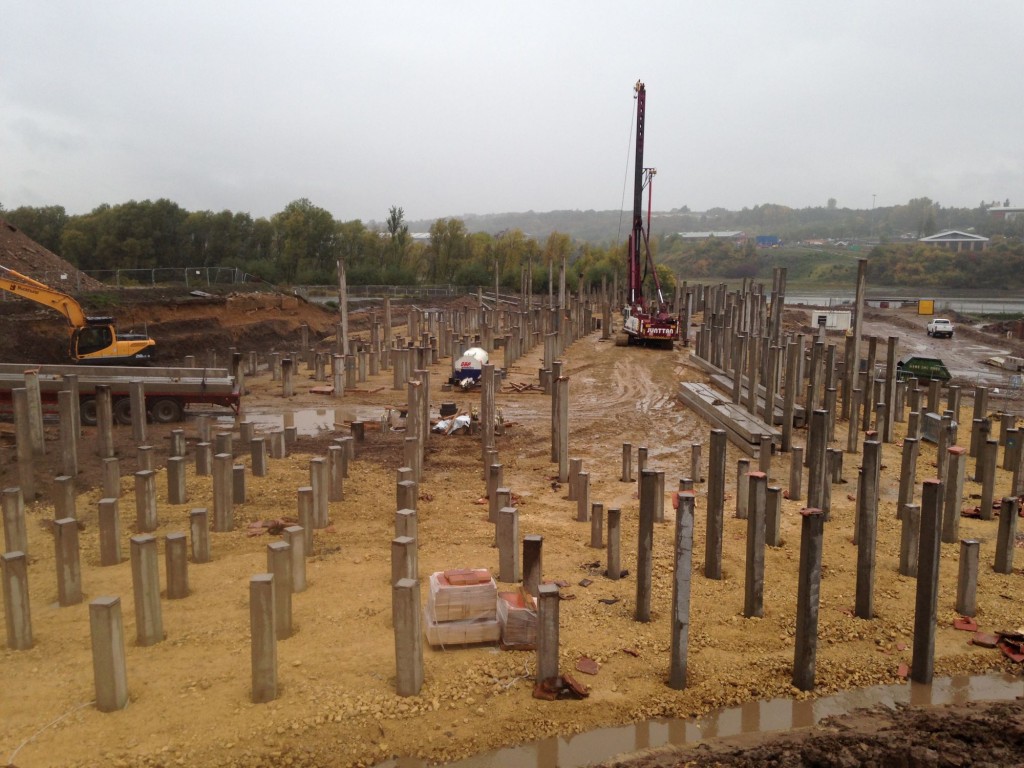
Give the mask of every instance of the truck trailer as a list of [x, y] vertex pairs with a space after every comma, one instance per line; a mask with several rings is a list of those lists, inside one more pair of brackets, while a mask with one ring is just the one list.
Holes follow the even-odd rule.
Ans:
[[67, 388], [67, 375], [77, 375], [81, 418], [85, 425], [97, 424], [96, 387], [102, 385], [109, 387], [114, 420], [121, 424], [130, 424], [132, 416], [130, 395], [132, 382], [142, 380], [148, 419], [157, 423], [170, 423], [184, 419], [186, 408], [192, 404], [210, 404], [228, 408], [237, 414], [240, 403], [240, 394], [237, 382], [225, 369], [193, 368], [144, 368], [109, 366], [0, 364], [0, 413], [13, 413], [11, 390], [24, 386], [26, 371], [37, 371], [44, 411], [56, 412], [59, 391]]

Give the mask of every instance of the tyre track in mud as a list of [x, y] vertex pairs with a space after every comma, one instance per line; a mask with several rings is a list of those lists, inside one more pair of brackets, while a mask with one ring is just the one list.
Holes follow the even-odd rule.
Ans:
[[689, 351], [681, 350], [667, 351], [633, 347], [617, 347], [594, 338], [577, 342], [564, 370], [570, 378], [570, 441], [575, 447], [574, 454], [606, 454], [628, 441], [635, 446], [649, 446], [651, 459], [689, 449], [689, 443], [701, 438], [706, 426], [700, 419], [677, 400], [676, 391], [680, 381], [694, 377], [685, 363]]

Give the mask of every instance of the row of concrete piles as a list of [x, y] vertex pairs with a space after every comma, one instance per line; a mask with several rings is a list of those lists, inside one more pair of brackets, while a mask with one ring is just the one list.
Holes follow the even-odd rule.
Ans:
[[[560, 307], [534, 307], [532, 302], [492, 301], [489, 307], [482, 296], [477, 312], [437, 313], [412, 309], [407, 316], [410, 342], [390, 334], [390, 303], [385, 301], [385, 332], [374, 319], [370, 350], [354, 340], [338, 347], [346, 354], [329, 356], [336, 370], [361, 371], [358, 355], [376, 350], [378, 365], [395, 367], [409, 395], [404, 467], [398, 471], [395, 551], [415, 565], [417, 485], [422, 478], [424, 449], [429, 433], [429, 367], [443, 352], [454, 357], [468, 342], [494, 347], [496, 338], [504, 338], [506, 366], [543, 338], [547, 349], [557, 354], [593, 327], [592, 296], [571, 297]], [[268, 546], [268, 573], [254, 575], [250, 584], [253, 701], [269, 701], [277, 696], [276, 641], [291, 634], [290, 593], [305, 588], [305, 556], [312, 552], [312, 530], [327, 527], [328, 504], [343, 498], [343, 483], [356, 441], [365, 438], [361, 423], [352, 424], [352, 435], [337, 439], [327, 455], [310, 461], [310, 485], [296, 489], [299, 524], [285, 530], [285, 540]], [[188, 562], [207, 563], [212, 557], [209, 531], [226, 532], [234, 528], [233, 507], [246, 499], [246, 466], [234, 463], [236, 445], [230, 432], [212, 432], [209, 417], [197, 418], [198, 439], [193, 448], [196, 476], [211, 476], [209, 507], [196, 507], [189, 512], [189, 535], [174, 531], [164, 536], [168, 600], [188, 596]], [[26, 373], [26, 386], [14, 391], [20, 486], [2, 492], [5, 539], [3, 579], [8, 646], [19, 650], [33, 646], [28, 594], [29, 561], [24, 500], [37, 498], [32, 458], [45, 452], [38, 383], [32, 371]], [[135, 535], [129, 541], [138, 646], [152, 645], [163, 640], [156, 531], [163, 515], [157, 504], [153, 448], [146, 443], [144, 382], [132, 382], [132, 431], [139, 470], [134, 474]], [[77, 395], [70, 384], [60, 398], [60, 449], [64, 473], [54, 485], [56, 582], [60, 605], [75, 605], [83, 600], [74, 480], [77, 474], [81, 429]], [[120, 597], [107, 595], [90, 602], [98, 708], [107, 711], [123, 707], [128, 698]], [[96, 456], [103, 466], [104, 490], [98, 505], [100, 563], [105, 566], [122, 563], [119, 460], [114, 454], [109, 390], [98, 388]], [[251, 421], [239, 422], [240, 441], [250, 452], [250, 471], [256, 476], [269, 473], [269, 459], [283, 458], [296, 435], [293, 427], [256, 438]], [[166, 474], [169, 505], [187, 505], [184, 430], [172, 431]], [[494, 455], [496, 369], [488, 365], [483, 381], [486, 402], [480, 420], [485, 455]], [[400, 611], [402, 597], [396, 592], [396, 649], [419, 644], [419, 616]], [[243, 391], [245, 378], [260, 371], [258, 355], [230, 350], [227, 357]], [[274, 352], [264, 358], [273, 379], [282, 379], [283, 395], [289, 393], [290, 358]], [[402, 571], [396, 554], [395, 584], [413, 575], [418, 606], [418, 575], [415, 567]], [[316, 378], [321, 353], [309, 351], [304, 356]], [[414, 692], [407, 676], [400, 673], [397, 687], [402, 694]], [[308, 328], [303, 328], [299, 347], [311, 351]], [[408, 667], [399, 653], [399, 671]], [[207, 362], [213, 366], [217, 358], [210, 352]], [[416, 634], [403, 633], [415, 624]]]
[[[326, 350], [312, 338], [308, 327], [303, 327], [298, 350], [287, 353], [273, 352], [266, 358], [273, 381], [280, 381], [283, 395], [290, 398], [295, 392], [295, 377], [300, 363], [304, 363], [316, 382], [331, 382], [334, 395], [338, 397], [383, 371], [393, 371], [392, 390], [403, 390], [414, 371], [424, 369], [446, 358], [458, 358], [468, 347], [479, 346], [489, 353], [502, 348], [506, 369], [539, 343], [554, 337], [554, 348], [560, 350], [593, 325], [594, 303], [601, 303], [597, 295], [568, 296], [563, 304], [539, 306], [528, 296], [524, 299], [510, 295], [485, 295], [481, 290], [477, 308], [463, 307], [451, 310], [408, 308], [405, 319], [406, 333], [399, 336], [392, 331], [392, 309], [390, 299], [385, 298], [381, 318], [374, 309], [370, 316], [368, 338], [348, 338], [339, 323], [334, 350]], [[229, 350], [232, 374], [244, 383], [245, 375], [254, 375], [259, 366], [254, 356]]]
[[[851, 414], [847, 453], [857, 453], [856, 436], [864, 432], [863, 465], [859, 473], [856, 528], [852, 536], [858, 547], [857, 616], [871, 621], [882, 444], [893, 439], [892, 424], [909, 418], [910, 435], [903, 446], [915, 446], [915, 430], [934, 421], [939, 427], [939, 457], [948, 456], [949, 477], [962, 477], [964, 449], [956, 445], [956, 433], [948, 413], [936, 419], [941, 393], [934, 381], [924, 390], [914, 380], [902, 382], [895, 377], [896, 339], [888, 339], [885, 378], [873, 376], [877, 340], [869, 340], [869, 361], [862, 376], [845, 377], [834, 347], [825, 350], [823, 337], [815, 340], [806, 374], [801, 367], [801, 338], [787, 340], [787, 378], [768, 352], [765, 371], [742, 355], [733, 371], [754, 385], [747, 393], [752, 413], [765, 414], [754, 393], [767, 390], [766, 402], [777, 402], [779, 392], [791, 422], [785, 451], [791, 453], [790, 499], [802, 499], [805, 463], [807, 506], [801, 510], [796, 634], [792, 683], [803, 691], [814, 689], [819, 598], [825, 524], [830, 516], [832, 484], [843, 482], [842, 450], [829, 446], [835, 441], [836, 407], [848, 402]], [[932, 678], [938, 592], [938, 549], [940, 540], [955, 542], [963, 485], [930, 478], [921, 483], [921, 503], [915, 506], [902, 496], [915, 485], [910, 465], [902, 474], [899, 510], [905, 531], [902, 551], [913, 554], [917, 572], [899, 571], [918, 576], [911, 678], [924, 683]], [[537, 682], [558, 679], [558, 588], [540, 582], [542, 537], [519, 534], [518, 511], [509, 505], [512, 494], [485, 427], [483, 445], [489, 521], [494, 524], [500, 582], [521, 582], [538, 599]], [[607, 538], [604, 534], [605, 504], [590, 500], [590, 476], [579, 459], [569, 458], [569, 383], [561, 360], [550, 359], [546, 350], [540, 378], [551, 398], [551, 458], [575, 508], [575, 520], [591, 525], [591, 547], [606, 549], [606, 577], [621, 578], [621, 508], [607, 509]], [[738, 462], [736, 517], [748, 520], [743, 612], [748, 618], [764, 615], [765, 546], [784, 547], [780, 532], [783, 488], [769, 484], [773, 449], [769, 438], [759, 445], [757, 470], [750, 471], [748, 458]], [[691, 444], [689, 474], [680, 479], [675, 522], [669, 686], [686, 687], [693, 540], [694, 483], [706, 482], [701, 472], [703, 444]], [[654, 526], [665, 521], [665, 473], [646, 467], [647, 448], [636, 450], [639, 508], [637, 538], [635, 621], [650, 621]], [[726, 430], [714, 429], [710, 434], [704, 578], [722, 580], [722, 537], [726, 491]], [[741, 302], [723, 302], [747, 328], [781, 329], [781, 302], [767, 313], [763, 295], [754, 289]], [[956, 610], [971, 616], [977, 583], [977, 541], [963, 541]], [[1012, 569], [1016, 500], [1007, 495], [1003, 503], [994, 570], [1005, 573]], [[1010, 495], [1020, 495], [1024, 460], [1011, 422], [1003, 418], [1004, 467], [1014, 469]], [[423, 680], [413, 626], [418, 619], [407, 614], [405, 642], [396, 641], [400, 668], [417, 669], [406, 681]], [[724, 294], [697, 285], [685, 293], [685, 305], [706, 313]], [[798, 400], [808, 412], [808, 448], [792, 444], [792, 420]], [[481, 416], [485, 423], [493, 406], [492, 371], [485, 366]], [[697, 336], [703, 354], [729, 360], [702, 327]], [[986, 434], [985, 389], [975, 391], [977, 433]], [[634, 483], [632, 446], [625, 444], [622, 453], [622, 481]], [[395, 592], [412, 589], [416, 580], [400, 567], [393, 569]], [[993, 465], [979, 448], [978, 478], [983, 482]], [[959, 390], [953, 386], [947, 393], [953, 413], [959, 412]], [[775, 296], [784, 293], [785, 273], [776, 273]], [[408, 563], [403, 543], [396, 539], [397, 562]], [[402, 606], [418, 605], [418, 596], [401, 598]], [[747, 348], [763, 346], [759, 339]], [[405, 689], [418, 692], [417, 683]]]
[[[340, 500], [349, 460], [354, 455], [354, 438], [346, 435], [329, 448], [328, 458], [313, 458], [310, 463], [311, 485], [298, 489], [298, 516], [302, 524], [284, 528], [282, 539], [267, 546], [268, 573], [254, 577], [252, 585], [253, 699], [261, 702], [276, 696], [275, 642], [291, 634], [290, 594], [306, 588], [305, 559], [312, 550], [312, 530], [327, 526], [327, 502]], [[207, 506], [189, 509], [188, 532], [172, 531], [162, 536], [168, 601], [189, 597], [189, 561], [198, 566], [214, 558], [210, 533], [234, 530], [234, 506], [246, 503], [246, 465], [234, 463], [239, 442], [248, 449], [250, 473], [259, 477], [271, 473], [269, 458], [282, 459], [296, 436], [294, 428], [256, 437], [253, 422], [241, 421], [238, 442], [230, 431], [212, 430], [209, 416], [197, 416], [197, 442], [193, 445], [194, 475], [211, 477]], [[137, 646], [146, 647], [163, 641], [166, 634], [162, 619], [157, 529], [174, 514], [158, 508], [153, 446], [139, 445], [135, 452], [139, 469], [134, 474], [135, 532], [128, 541]], [[2, 571], [7, 647], [22, 651], [34, 646], [28, 584], [30, 555], [25, 512], [26, 495], [20, 486], [1, 491], [4, 534]], [[89, 608], [97, 707], [104, 712], [120, 709], [129, 701], [121, 597], [109, 595], [90, 600]], [[118, 457], [113, 455], [112, 420], [101, 389], [95, 450], [82, 458], [103, 463], [103, 496], [98, 502], [98, 560], [102, 568], [123, 563], [121, 514], [122, 482]], [[56, 478], [51, 500], [56, 517], [52, 524], [58, 604], [64, 608], [84, 601], [79, 524], [73, 473]], [[168, 506], [182, 506], [191, 502], [186, 492], [186, 443], [183, 429], [171, 432], [165, 473]], [[76, 420], [69, 401], [60, 399], [60, 455], [77, 455], [82, 444], [80, 427], [63, 428]], [[20, 396], [16, 402], [16, 421], [19, 425], [27, 418]], [[145, 440], [145, 426], [133, 429], [133, 437]], [[65, 462], [64, 471], [76, 471]]]
[[[399, 694], [408, 695], [417, 693], [422, 682], [422, 652], [419, 619], [419, 579], [415, 565], [416, 529], [415, 513], [418, 483], [422, 481], [423, 449], [429, 434], [424, 409], [429, 383], [427, 368], [415, 369], [406, 382], [410, 420], [406, 441], [406, 467], [400, 469], [396, 489], [396, 536], [392, 543], [393, 563], [394, 617]], [[498, 570], [502, 581], [523, 581], [539, 600], [540, 612], [537, 668], [539, 680], [557, 676], [557, 588], [540, 584], [541, 538], [529, 535], [522, 537], [522, 555], [520, 560], [517, 510], [511, 505], [512, 491], [503, 481], [495, 440], [495, 393], [497, 370], [486, 365], [482, 381], [481, 446], [490, 499], [489, 518], [495, 525], [499, 559]], [[798, 598], [800, 622], [793, 682], [804, 688], [813, 687], [813, 649], [816, 624], [817, 581], [820, 577], [821, 549], [820, 530], [828, 515], [830, 478], [841, 477], [841, 460], [837, 463], [827, 447], [830, 421], [829, 410], [812, 408], [810, 448], [806, 453], [810, 467], [808, 489], [810, 503], [804, 517], [805, 538], [809, 543], [801, 546], [801, 586]], [[561, 361], [555, 358], [563, 353], [570, 340], [583, 334], [592, 324], [592, 313], [583, 312], [578, 315], [586, 320], [585, 325], [566, 324], [566, 331], [559, 327], [540, 336], [530, 333], [519, 337], [545, 341], [544, 363], [538, 375], [552, 398], [552, 460], [557, 464], [559, 480], [569, 483], [570, 498], [576, 502], [576, 519], [591, 523], [591, 546], [602, 547], [604, 504], [589, 501], [589, 475], [568, 456], [568, 377], [563, 375]], [[745, 475], [745, 492], [738, 495], [745, 505], [748, 522], [748, 559], [745, 583], [744, 611], [748, 615], [758, 615], [763, 582], [764, 544], [777, 546], [779, 492], [777, 488], [766, 487], [771, 455], [770, 447], [761, 451], [759, 472], [741, 474], [736, 481], [742, 484]], [[701, 444], [691, 446], [691, 477], [681, 481], [675, 540], [677, 563], [673, 588], [672, 686], [685, 686], [686, 647], [689, 607], [689, 566], [692, 549], [693, 482], [700, 482]], [[278, 618], [268, 625], [268, 605], [276, 606], [271, 613], [276, 617], [282, 614], [285, 598], [280, 594], [289, 590], [274, 590], [274, 576], [262, 574], [254, 578], [251, 586], [253, 634], [253, 698], [260, 702], [276, 697], [276, 646]], [[16, 608], [8, 610], [8, 644], [21, 643], [25, 647], [26, 627], [29, 647], [31, 635], [27, 596], [24, 550], [28, 546], [17, 538], [20, 502], [18, 494], [4, 492], [5, 531], [8, 535], [7, 551], [4, 556], [4, 586], [5, 604]], [[323, 499], [336, 500], [342, 495], [340, 479], [344, 473], [342, 463], [350, 454], [352, 442], [332, 447], [328, 460], [314, 459], [311, 463], [311, 484], [298, 490], [298, 506], [304, 550], [309, 553], [312, 528], [326, 525], [326, 505]], [[641, 502], [637, 589], [637, 621], [649, 620], [650, 570], [650, 532], [653, 522], [664, 522], [664, 473], [645, 469], [643, 448], [638, 453], [640, 496]], [[226, 437], [219, 435], [211, 450], [209, 435], [203, 440], [203, 425], [200, 421], [200, 443], [196, 447], [196, 470], [210, 467], [209, 451], [215, 451], [212, 467], [222, 466], [220, 473], [214, 472], [214, 530], [231, 530], [230, 504], [238, 501], [239, 487], [244, 500], [244, 473], [231, 463], [231, 449], [224, 450]], [[708, 538], [706, 543], [705, 578], [721, 578], [721, 510], [724, 504], [725, 452], [725, 433], [713, 430], [710, 443], [708, 481]], [[58, 575], [71, 589], [58, 589], [73, 595], [75, 582], [70, 527], [65, 522], [57, 527]], [[621, 509], [607, 509], [607, 573], [610, 579], [621, 575], [620, 537]], [[136, 476], [137, 525], [147, 525], [152, 518], [154, 505], [151, 500], [152, 470], [142, 468]], [[105, 637], [115, 638], [113, 614], [120, 613], [114, 598], [105, 598], [106, 604], [95, 609], [105, 618], [98, 619], [93, 640], [106, 650]], [[795, 402], [798, 388], [806, 391], [806, 406], [828, 404], [827, 387], [819, 388], [810, 383], [811, 375], [790, 376], [788, 380], [807, 382], [807, 386], [784, 388], [785, 378], [778, 382], [785, 400], [792, 389]], [[877, 510], [877, 473], [861, 471], [864, 503], [858, 500], [858, 520], [870, 517], [872, 506]], [[124, 678], [122, 667], [102, 660], [117, 657], [117, 640], [110, 640], [111, 649], [99, 654], [98, 669], [114, 669], [103, 678], [114, 681], [106, 689], [120, 690], [117, 681]], [[896, 384], [894, 406], [890, 411], [895, 420], [902, 420], [905, 400], [913, 407], [916, 398], [920, 407], [921, 393], [915, 385], [903, 389]], [[693, 305], [707, 314], [709, 302], [717, 301], [715, 291], [697, 286], [683, 294], [687, 313]], [[202, 562], [206, 526], [202, 521], [203, 509], [193, 511], [192, 550], [193, 562]], [[142, 540], [138, 545], [138, 567], [140, 583], [144, 583], [146, 573], [151, 574], [156, 547]], [[1013, 483], [1019, 491], [1021, 457], [1015, 441], [1004, 441], [1012, 455], [1004, 457], [1004, 465], [1013, 464], [1016, 469]], [[101, 531], [104, 527], [103, 519], [115, 520], [117, 493], [111, 491], [101, 503]], [[248, 442], [253, 453], [252, 469], [266, 462], [259, 458], [266, 447], [254, 447], [264, 439], [254, 438]], [[562, 319], [563, 313], [549, 310], [531, 310], [520, 317], [538, 313], [540, 318], [549, 317], [554, 322]], [[623, 449], [623, 479], [632, 482], [632, 473], [625, 457], [633, 455], [627, 446]], [[180, 553], [182, 535], [168, 537], [166, 551]], [[283, 450], [285, 439], [282, 433], [279, 438], [272, 435], [270, 441], [271, 455]], [[801, 461], [793, 461], [796, 483], [791, 482], [791, 491], [800, 486]], [[106, 466], [111, 468], [110, 477], [119, 478], [114, 457], [103, 457]], [[180, 573], [182, 557], [175, 553], [175, 566], [168, 560], [168, 573]], [[922, 554], [918, 568], [930, 573], [935, 564]], [[158, 621], [154, 620], [142, 624], [150, 626], [147, 637], [162, 636], [162, 630], [152, 628]], [[177, 473], [168, 462], [169, 498], [176, 483], [171, 480]], [[953, 434], [948, 451], [950, 456], [961, 454]], [[139, 616], [154, 615], [158, 612], [144, 605], [136, 611]], [[759, 309], [749, 314], [763, 325], [769, 325]], [[880, 464], [880, 441], [865, 440], [865, 459], [870, 453], [869, 443], [877, 444]], [[917, 540], [930, 543], [930, 531], [922, 528]], [[828, 382], [830, 364], [817, 374], [822, 382]], [[987, 434], [984, 429], [985, 417], [978, 416], [978, 435]], [[134, 428], [135, 435], [145, 439], [144, 422]], [[929, 404], [939, 403], [933, 387], [928, 390]], [[703, 330], [698, 335], [698, 346], [710, 344]], [[1002, 547], [1003, 559], [1012, 558], [1012, 547]], [[924, 495], [930, 500], [935, 493], [926, 483]], [[822, 389], [826, 392], [824, 402], [813, 394]], [[915, 680], [925, 675], [915, 663]], [[800, 455], [801, 446], [789, 446], [793, 454]], [[28, 416], [17, 418], [18, 425], [28, 424]], [[836, 361], [834, 353], [823, 357], [827, 363]], [[143, 595], [152, 594], [152, 588], [139, 587]], [[873, 489], [863, 478], [876, 477]], [[982, 457], [979, 473], [984, 476], [985, 461]], [[610, 332], [610, 322], [603, 322], [604, 333]], [[100, 435], [109, 419], [101, 419]], [[862, 540], [871, 540], [865, 527]], [[976, 397], [976, 412], [979, 399], [983, 402], [983, 392]], [[1010, 520], [1015, 516], [1003, 514], [1001, 520]], [[421, 352], [418, 361], [430, 360]], [[878, 437], [872, 429], [865, 437]], [[179, 438], [173, 437], [172, 454]], [[62, 548], [69, 553], [66, 557], [59, 554]], [[509, 351], [525, 353], [529, 347], [522, 349]], [[862, 591], [858, 580], [858, 603]], [[495, 326], [501, 326], [500, 311]], [[102, 447], [106, 442], [102, 438], [96, 442]], [[919, 410], [910, 415], [911, 423]], [[277, 583], [293, 580], [278, 578]], [[714, 347], [703, 350], [710, 355]], [[852, 386], [848, 391], [855, 393], [857, 388]], [[958, 393], [950, 392], [950, 397], [958, 397]], [[139, 456], [146, 456], [143, 446]], [[862, 392], [868, 384], [861, 382]], [[923, 497], [921, 507], [928, 506]], [[244, 421], [240, 431], [246, 432]], [[301, 569], [293, 565], [293, 573]], [[755, 306], [765, 306], [759, 300]], [[133, 556], [137, 544], [133, 541]], [[965, 596], [971, 591], [964, 587]]]
[[[563, 269], [559, 305], [535, 308], [528, 302], [511, 308], [503, 306], [496, 293], [492, 308], [488, 308], [481, 293], [475, 315], [463, 309], [448, 319], [443, 312], [420, 316], [415, 309], [409, 316], [410, 337], [415, 338], [414, 329], [426, 324], [419, 349], [401, 350], [401, 339], [395, 341], [396, 382], [407, 379], [406, 467], [399, 468], [396, 484], [396, 518], [392, 554], [393, 624], [395, 634], [396, 690], [399, 695], [418, 695], [423, 681], [422, 630], [420, 608], [420, 577], [418, 572], [416, 503], [419, 483], [423, 481], [423, 455], [430, 428], [425, 402], [429, 389], [429, 373], [424, 366], [407, 375], [408, 366], [441, 356], [455, 356], [472, 343], [492, 353], [495, 338], [503, 337], [505, 371], [533, 347], [543, 341], [544, 356], [538, 379], [545, 389], [567, 391], [567, 379], [561, 378], [556, 358], [573, 341], [590, 332], [594, 324], [591, 296], [565, 302]], [[523, 539], [523, 557], [518, 557], [518, 510], [511, 504], [512, 490], [504, 485], [497, 447], [498, 425], [496, 396], [500, 373], [493, 364], [483, 365], [480, 380], [481, 399], [478, 429], [489, 499], [488, 518], [495, 526], [499, 581], [524, 582], [528, 590], [540, 600], [541, 624], [557, 633], [557, 589], [540, 585], [542, 537], [527, 534]], [[553, 645], [540, 643], [546, 659]], [[412, 361], [402, 360], [405, 353]]]
[[[739, 459], [737, 471], [737, 516], [749, 518], [744, 615], [761, 615], [764, 543], [777, 546], [780, 488], [765, 487], [773, 449], [791, 454], [789, 499], [803, 499], [802, 472], [808, 469], [807, 506], [803, 514], [794, 685], [803, 689], [813, 689], [818, 585], [820, 581], [822, 528], [829, 518], [832, 484], [843, 481], [843, 455], [859, 453], [859, 436], [863, 434], [862, 465], [858, 474], [857, 513], [853, 541], [858, 547], [856, 616], [872, 620], [876, 531], [883, 444], [894, 442], [894, 423], [908, 423], [902, 450], [897, 511], [902, 524], [899, 573], [918, 578], [912, 678], [925, 683], [932, 677], [939, 543], [957, 544], [967, 457], [975, 457], [974, 480], [981, 484], [980, 518], [993, 519], [998, 450], [1003, 448], [1001, 467], [1012, 472], [1002, 502], [993, 569], [1001, 573], [1011, 573], [1018, 499], [1023, 493], [1024, 453], [1012, 415], [1002, 414], [998, 441], [989, 437], [993, 430], [985, 387], [976, 387], [969, 448], [958, 445], [961, 388], [897, 377], [897, 337], [867, 339], [866, 356], [862, 354], [861, 329], [866, 260], [859, 265], [854, 333], [846, 336], [841, 350], [825, 336], [823, 327], [813, 339], [782, 332], [781, 311], [785, 289], [785, 270], [776, 270], [771, 303], [761, 286], [752, 285], [734, 294], [719, 286], [698, 290], [695, 307], [703, 313], [693, 354], [704, 367], [730, 387], [732, 400], [763, 422], [765, 434], [757, 447], [758, 472], [749, 471], [750, 459]], [[726, 431], [712, 432], [708, 496], [708, 534], [705, 575], [714, 579], [720, 541], [720, 514]], [[974, 615], [979, 542], [974, 539], [960, 541], [960, 565], [956, 609], [964, 615]], [[921, 439], [936, 443], [936, 477], [922, 481], [920, 503], [913, 503]], [[837, 419], [849, 421], [845, 450], [835, 447]], [[806, 446], [794, 445], [794, 435], [802, 420], [808, 428]], [[774, 425], [782, 425], [776, 447], [771, 444]], [[875, 375], [884, 350], [884, 374]]]
[[[507, 583], [522, 582], [529, 593], [538, 599], [540, 630], [538, 637], [538, 679], [557, 676], [558, 587], [541, 584], [542, 536], [530, 534], [520, 537], [518, 509], [512, 504], [513, 492], [505, 480], [498, 448], [499, 426], [497, 396], [501, 373], [493, 363], [482, 365], [480, 384], [480, 408], [475, 429], [480, 439], [482, 477], [487, 489], [489, 522], [494, 526], [498, 559], [497, 566], [498, 580]], [[429, 387], [429, 372], [417, 369], [408, 383], [406, 467], [399, 468], [396, 484], [396, 536], [392, 541], [392, 578], [397, 694], [405, 696], [419, 694], [423, 680], [423, 638], [420, 607], [420, 576], [418, 572], [416, 505], [419, 483], [423, 481], [423, 449], [429, 433], [424, 404]], [[513, 313], [498, 312], [494, 324], [501, 329], [503, 315], [522, 324], [505, 335], [505, 370], [535, 345], [543, 343], [543, 363], [538, 372], [538, 383], [553, 394], [551, 402], [568, 404], [568, 378], [561, 376], [561, 361], [557, 359], [572, 342], [594, 330], [595, 322], [590, 299], [586, 296], [562, 310], [552, 307]], [[552, 453], [559, 451], [567, 474], [567, 444], [552, 442]], [[568, 410], [552, 407], [561, 414], [564, 434], [568, 435]], [[534, 321], [542, 331], [531, 331]], [[461, 347], [452, 345], [453, 353]]]
[[[488, 520], [495, 528], [494, 538], [498, 554], [498, 581], [521, 584], [538, 602], [536, 681], [558, 680], [559, 593], [556, 585], [541, 583], [543, 536], [531, 534], [520, 535], [518, 509], [512, 505], [513, 491], [505, 478], [496, 440], [498, 371], [492, 364], [482, 366], [479, 432], [488, 507]], [[581, 311], [556, 312], [547, 310], [551, 322], [546, 333], [522, 335], [543, 343], [542, 365], [538, 371], [539, 384], [552, 400], [551, 460], [558, 466], [558, 481], [569, 484], [569, 498], [576, 501], [576, 520], [591, 523], [591, 546], [602, 547], [604, 509], [602, 503], [589, 504], [587, 475], [569, 457], [569, 378], [563, 374], [561, 357], [570, 343], [593, 330], [595, 322], [585, 295]], [[395, 630], [397, 691], [401, 696], [418, 694], [423, 678], [419, 578], [416, 568], [415, 480], [422, 477], [410, 467], [398, 469], [396, 535], [392, 543], [393, 622]], [[619, 524], [621, 509], [608, 509], [609, 577], [618, 578], [621, 573], [619, 562]], [[603, 285], [602, 335], [608, 339], [611, 331], [611, 302]], [[505, 368], [528, 350], [506, 349]], [[409, 414], [416, 412], [415, 385], [410, 382]], [[687, 294], [676, 293], [677, 303]], [[564, 295], [564, 264], [561, 283]]]

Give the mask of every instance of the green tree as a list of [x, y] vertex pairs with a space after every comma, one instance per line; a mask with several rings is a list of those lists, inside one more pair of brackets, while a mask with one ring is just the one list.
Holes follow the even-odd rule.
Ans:
[[351, 284], [379, 284], [383, 282], [383, 266], [380, 254], [380, 238], [376, 232], [367, 229], [360, 219], [343, 222], [337, 222], [336, 230], [337, 254], [345, 261], [346, 279]]
[[553, 287], [557, 292], [559, 269], [564, 258], [568, 263], [568, 257], [572, 250], [572, 241], [569, 235], [557, 231], [551, 233], [546, 239], [543, 251], [545, 270], [542, 276], [545, 290], [549, 287], [547, 283], [549, 275], [554, 283]]
[[274, 215], [271, 219], [275, 235], [274, 257], [280, 279], [288, 283], [331, 283], [336, 268], [337, 242], [335, 221], [329, 212], [316, 206], [307, 199], [303, 198], [288, 204], [284, 210]]
[[448, 283], [455, 279], [456, 272], [468, 262], [471, 252], [464, 222], [456, 218], [436, 220], [430, 230], [430, 239], [424, 254], [427, 281], [431, 283]]
[[391, 206], [386, 222], [386, 227], [388, 235], [388, 244], [385, 250], [384, 278], [383, 282], [392, 283], [400, 282], [399, 277], [405, 273], [405, 262], [410, 242], [408, 227], [404, 222], [404, 209], [397, 206]]

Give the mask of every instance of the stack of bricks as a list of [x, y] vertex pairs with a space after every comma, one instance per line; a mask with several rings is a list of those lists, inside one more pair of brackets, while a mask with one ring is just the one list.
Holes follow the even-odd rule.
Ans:
[[428, 601], [424, 611], [424, 629], [428, 642], [433, 645], [465, 644], [497, 641], [500, 636], [500, 627], [497, 618], [497, 585], [487, 569], [455, 569], [431, 573]]

